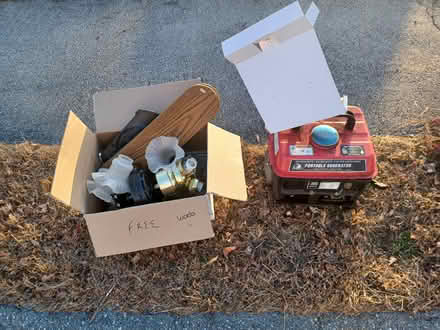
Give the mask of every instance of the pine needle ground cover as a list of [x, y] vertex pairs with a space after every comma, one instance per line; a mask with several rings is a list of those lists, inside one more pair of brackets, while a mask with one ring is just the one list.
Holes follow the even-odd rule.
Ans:
[[378, 183], [372, 186], [362, 195], [355, 208], [349, 210], [334, 206], [320, 207], [293, 205], [288, 202], [274, 202], [269, 187], [265, 185], [263, 166], [265, 147], [260, 145], [243, 145], [249, 199], [247, 203], [216, 198], [216, 219], [213, 224], [216, 235], [213, 239], [104, 258], [95, 258], [85, 222], [81, 215], [51, 198], [49, 192], [59, 147], [30, 144], [0, 145], [0, 303], [29, 307], [43, 311], [94, 311], [105, 307], [120, 311], [189, 313], [196, 312], [254, 312], [275, 311], [291, 313], [342, 312], [351, 314], [368, 311], [425, 311], [440, 307], [440, 170], [438, 163], [439, 137], [437, 124], [433, 120], [426, 128], [426, 134], [412, 137], [374, 137], [379, 169]]

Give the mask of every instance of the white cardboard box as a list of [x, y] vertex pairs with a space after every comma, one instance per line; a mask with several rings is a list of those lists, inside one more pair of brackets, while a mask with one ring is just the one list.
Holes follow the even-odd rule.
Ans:
[[273, 133], [337, 115], [345, 113], [344, 108], [313, 26], [319, 13], [318, 8], [312, 3], [305, 16], [298, 2], [293, 3], [282, 9], [223, 42], [222, 47], [225, 58], [235, 65], [258, 110], [262, 117], [269, 132]]
[[133, 207], [112, 211], [103, 212], [104, 206], [102, 202], [87, 192], [86, 181], [90, 174], [99, 167], [98, 151], [106, 139], [116, 131], [120, 131], [134, 115], [137, 109], [145, 109], [159, 113], [163, 111], [190, 87], [201, 80], [190, 80], [143, 87], [100, 92], [94, 95], [94, 110], [96, 125], [96, 133], [92, 132], [74, 113], [70, 112], [59, 154], [51, 194], [57, 199], [83, 213], [97, 257], [124, 253], [209, 238], [214, 236], [211, 220], [213, 216], [212, 194], [239, 200], [246, 200], [247, 196], [240, 137], [215, 126], [210, 123], [191, 139], [184, 147], [188, 150], [206, 150], [208, 154], [207, 175], [207, 194], [200, 196]]

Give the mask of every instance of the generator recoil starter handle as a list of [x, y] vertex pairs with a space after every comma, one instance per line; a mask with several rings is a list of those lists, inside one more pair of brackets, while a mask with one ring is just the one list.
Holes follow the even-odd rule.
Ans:
[[344, 114], [336, 116], [334, 117], [342, 117], [347, 118], [347, 120], [344, 129], [353, 131], [352, 130], [354, 129], [356, 122], [355, 116], [354, 115], [351, 111], [347, 111], [346, 114]]

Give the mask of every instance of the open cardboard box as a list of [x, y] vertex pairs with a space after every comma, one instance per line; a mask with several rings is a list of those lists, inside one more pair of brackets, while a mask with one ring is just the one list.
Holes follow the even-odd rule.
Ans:
[[190, 87], [201, 80], [190, 80], [143, 87], [100, 92], [94, 94], [94, 110], [96, 125], [96, 133], [92, 132], [74, 113], [70, 112], [59, 154], [51, 194], [57, 199], [83, 213], [94, 248], [96, 256], [101, 257], [210, 238], [214, 236], [211, 221], [214, 217], [213, 194], [237, 200], [247, 200], [247, 192], [245, 180], [240, 137], [215, 126], [210, 123], [183, 146], [186, 151], [208, 151], [207, 176], [207, 194], [199, 196], [104, 212], [104, 204], [93, 195], [89, 194], [86, 187], [87, 177], [99, 167], [98, 151], [119, 131], [128, 123], [139, 108], [161, 113]]
[[297, 1], [287, 6], [226, 40], [221, 44], [225, 58], [235, 65], [269, 132], [274, 133], [345, 113], [345, 109], [342, 103], [314, 28], [314, 24], [319, 14], [318, 9], [313, 2], [305, 15]]

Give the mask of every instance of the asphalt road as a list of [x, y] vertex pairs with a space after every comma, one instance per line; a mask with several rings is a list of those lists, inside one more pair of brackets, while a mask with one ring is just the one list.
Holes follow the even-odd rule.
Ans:
[[[216, 124], [255, 142], [255, 135], [264, 136], [264, 126], [235, 68], [223, 59], [220, 42], [288, 4], [292, 0], [170, 0], [166, 1], [128, 0], [81, 0], [75, 1], [37, 0], [32, 2], [20, 1], [0, 1], [0, 142], [12, 143], [27, 140], [48, 144], [60, 142], [68, 112], [73, 111], [93, 129], [93, 121], [91, 96], [96, 90], [139, 86], [175, 80], [201, 77], [218, 88], [222, 97], [222, 109], [215, 120]], [[316, 0], [321, 12], [316, 29], [340, 93], [348, 95], [350, 103], [361, 105], [366, 112], [371, 131], [375, 134], [405, 134], [413, 132], [414, 127], [407, 125], [408, 121], [439, 115], [440, 81], [440, 9], [426, 8], [438, 0]], [[0, 328], [146, 328], [279, 328], [284, 325], [284, 315], [274, 314], [254, 316], [243, 314], [228, 316], [221, 314], [201, 315], [179, 318], [168, 315], [129, 315], [106, 312], [99, 314], [93, 323], [88, 323], [86, 314], [48, 314], [17, 310], [3, 305], [0, 309]], [[289, 317], [285, 319], [286, 328], [389, 328], [428, 329], [439, 328], [439, 312], [421, 315], [393, 314], [367, 314], [356, 318], [331, 315], [315, 317]], [[306, 9], [310, 1], [301, 1]]]
[[300, 316], [290, 317], [275, 313], [268, 313], [257, 315], [242, 313], [227, 315], [221, 313], [209, 314], [198, 314], [182, 317], [167, 314], [147, 315], [129, 314], [104, 311], [97, 314], [95, 319], [91, 322], [90, 315], [83, 313], [40, 313], [17, 309], [13, 307], [2, 307], [0, 311], [0, 329], [48, 329], [104, 329], [108, 330], [137, 329], [192, 329], [196, 330], [209, 329], [233, 330], [248, 329], [318, 329], [322, 330], [339, 329], [384, 329], [388, 330], [395, 329], [422, 329], [431, 330], [440, 328], [440, 317], [438, 313], [419, 314], [415, 316], [402, 313], [388, 313], [366, 314], [356, 317], [345, 317], [333, 314], [321, 316], [308, 317]]
[[[94, 127], [91, 96], [97, 90], [138, 86], [183, 79], [200, 77], [218, 87], [222, 98], [222, 109], [214, 122], [254, 143], [256, 134], [264, 136], [264, 126], [234, 66], [223, 59], [220, 42], [293, 1], [289, 0], [212, 0], [163, 0], [153, 1], [139, 0], [85, 1], [36, 0], [31, 2], [21, 1], [0, 1], [0, 141], [15, 142], [26, 139], [42, 143], [60, 143], [68, 112], [74, 110], [90, 127]], [[440, 78], [440, 31], [433, 23], [437, 17], [440, 22], [440, 9], [430, 10], [418, 3], [430, 4], [435, 0], [377, 0], [316, 0], [321, 12], [316, 25], [316, 29], [339, 91], [349, 96], [350, 103], [361, 105], [366, 112], [371, 131], [376, 134], [402, 134], [410, 132], [400, 125], [417, 117], [423, 112], [425, 116], [440, 114], [439, 98]], [[302, 8], [308, 8], [309, 0], [304, 0]]]

